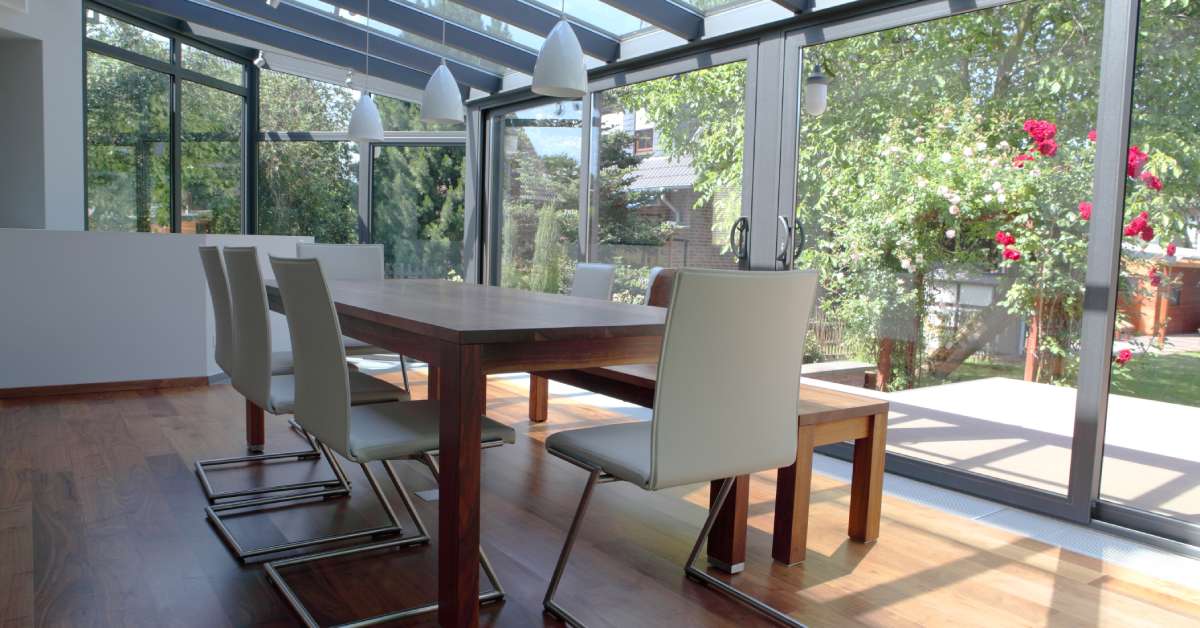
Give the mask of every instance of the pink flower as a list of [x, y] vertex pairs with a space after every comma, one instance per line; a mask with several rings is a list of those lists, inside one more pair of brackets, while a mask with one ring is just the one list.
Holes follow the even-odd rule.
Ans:
[[1085, 201], [1079, 203], [1078, 209], [1081, 219], [1086, 220], [1090, 220], [1092, 213], [1093, 206], [1091, 202]]
[[1148, 274], [1149, 279], [1152, 286], [1157, 287], [1161, 285], [1162, 280], [1162, 276], [1156, 268], [1151, 268]]
[[1128, 150], [1127, 161], [1127, 175], [1132, 178], [1138, 178], [1142, 172], [1142, 169], [1148, 161], [1148, 155], [1144, 152], [1136, 145], [1131, 145]]
[[1051, 157], [1056, 154], [1058, 147], [1057, 143], [1051, 139], [1037, 142], [1036, 147], [1039, 152], [1044, 156]]
[[1014, 261], [1019, 261], [1021, 258], [1021, 253], [1016, 249], [1010, 246], [1006, 246], [1003, 251], [1003, 255], [1004, 259]]
[[1177, 248], [1175, 243], [1172, 242], [1167, 245], [1166, 250], [1166, 255], [1171, 257], [1175, 256]]
[[1029, 119], [1024, 122], [1023, 128], [1035, 143], [1040, 143], [1053, 139], [1056, 135], [1057, 129], [1055, 124], [1045, 120]]
[[1124, 365], [1132, 359], [1133, 355], [1131, 349], [1121, 349], [1118, 353], [1114, 361], [1119, 365]]
[[1013, 166], [1017, 168], [1023, 168], [1026, 161], [1031, 161], [1035, 159], [1034, 155], [1022, 153], [1014, 157], [1012, 161]]
[[1097, 142], [1097, 133], [1096, 129], [1091, 129], [1087, 135], [1087, 139], [1093, 142]]
[[1161, 179], [1149, 172], [1142, 172], [1139, 179], [1150, 189], [1156, 191], [1161, 191], [1163, 187]]
[[995, 236], [995, 240], [998, 244], [1006, 246], [1015, 244], [1016, 238], [1010, 233], [1003, 231], [998, 231]]

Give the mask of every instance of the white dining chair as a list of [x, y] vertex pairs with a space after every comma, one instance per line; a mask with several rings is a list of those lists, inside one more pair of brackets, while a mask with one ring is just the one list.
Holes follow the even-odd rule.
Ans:
[[[281, 415], [293, 412], [297, 390], [297, 377], [293, 374], [272, 374], [268, 364], [272, 345], [267, 297], [255, 247], [225, 247], [224, 259], [229, 281], [232, 318], [235, 342], [234, 353], [233, 386], [248, 400], [272, 415]], [[306, 432], [302, 432], [314, 449], [321, 448], [336, 479], [319, 483], [327, 488], [278, 496], [213, 504], [206, 507], [206, 513], [222, 537], [242, 560], [257, 556], [330, 542], [384, 533], [398, 533], [400, 528], [393, 526], [349, 534], [309, 539], [256, 548], [245, 548], [236, 540], [219, 513], [313, 498], [343, 497], [350, 493], [350, 485], [335, 458]], [[347, 381], [349, 403], [360, 404], [382, 403], [407, 398], [408, 392], [385, 381], [353, 371], [341, 378]], [[274, 492], [295, 490], [296, 485], [289, 485], [259, 492]]]
[[[430, 542], [429, 534], [390, 461], [399, 460], [418, 460], [428, 467], [436, 480], [439, 472], [436, 460], [440, 436], [440, 409], [438, 400], [405, 401], [352, 407], [340, 327], [329, 289], [317, 259], [270, 258], [278, 282], [288, 320], [295, 355], [297, 391], [295, 414], [297, 421], [320, 442], [347, 459], [359, 464], [373, 491], [394, 524], [398, 526], [396, 514], [367, 463], [381, 461], [418, 531], [416, 536], [269, 562], [265, 566], [269, 577], [307, 626], [317, 626], [314, 618], [280, 574], [280, 568], [355, 554]], [[481, 417], [481, 447], [487, 448], [515, 442], [514, 429], [486, 417]], [[438, 610], [436, 602], [357, 621], [352, 625], [371, 625]], [[480, 594], [481, 603], [502, 599], [505, 593], [481, 547], [479, 560], [494, 589]]]
[[615, 275], [615, 266], [610, 264], [594, 263], [578, 263], [575, 269], [571, 292], [572, 296], [605, 300], [612, 300], [613, 286]]
[[[297, 258], [314, 258], [320, 260], [326, 280], [383, 280], [385, 276], [385, 250], [383, 244], [330, 244], [298, 242], [297, 247]], [[353, 338], [344, 337], [343, 341], [348, 355], [354, 356], [384, 354], [395, 355], [390, 351]], [[397, 355], [394, 360], [400, 363], [402, 380], [406, 391], [409, 386], [406, 361], [405, 357]]]
[[794, 464], [797, 450], [799, 385], [807, 322], [815, 300], [817, 277], [814, 271], [728, 271], [684, 269], [676, 274], [658, 367], [652, 420], [556, 432], [544, 441], [548, 452], [590, 472], [544, 599], [544, 609], [569, 624], [582, 627], [583, 623], [553, 600], [596, 483], [623, 480], [649, 491], [724, 479], [685, 565], [685, 574], [730, 595], [772, 619], [789, 626], [802, 626], [791, 617], [693, 566], [736, 477]]
[[[217, 364], [232, 382], [236, 355], [229, 286], [219, 246], [201, 246], [199, 252], [213, 308], [215, 337], [214, 357]], [[195, 469], [207, 499], [211, 502], [230, 499], [251, 497], [266, 493], [309, 489], [338, 485], [332, 480], [264, 486], [232, 491], [218, 491], [213, 488], [207, 473], [208, 468], [284, 461], [288, 459], [303, 460], [320, 459], [320, 452], [312, 446], [305, 450], [264, 454], [260, 450], [246, 456], [199, 460], [195, 461]], [[292, 372], [292, 360], [291, 351], [283, 352], [272, 352], [270, 358], [272, 375], [283, 375]]]

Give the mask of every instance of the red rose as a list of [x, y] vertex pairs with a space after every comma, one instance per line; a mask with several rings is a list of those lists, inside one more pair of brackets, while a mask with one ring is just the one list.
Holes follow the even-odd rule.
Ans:
[[1048, 139], [1043, 141], [1037, 142], [1036, 147], [1039, 152], [1044, 156], [1051, 157], [1056, 154], [1058, 146], [1056, 142], [1052, 139]]
[[1140, 237], [1146, 242], [1150, 242], [1155, 237], [1155, 232], [1152, 226], [1146, 225], [1140, 232]]
[[1057, 130], [1056, 125], [1048, 121], [1033, 119], [1027, 119], [1023, 125], [1024, 129], [1035, 143], [1041, 143], [1053, 139], [1056, 135]]
[[1021, 258], [1021, 253], [1016, 249], [1010, 246], [1006, 246], [1003, 251], [1003, 256], [1005, 260], [1019, 261]]
[[1149, 279], [1152, 286], [1156, 287], [1160, 286], [1162, 281], [1162, 277], [1159, 273], [1156, 268], [1151, 268], [1148, 274]]
[[1012, 234], [1004, 231], [998, 231], [995, 236], [995, 240], [998, 244], [1007, 246], [1010, 245], [1015, 244], [1016, 240]]
[[1124, 228], [1124, 236], [1132, 236], [1142, 234], [1149, 228], [1149, 217], [1148, 212], [1143, 211], [1138, 215]]
[[1086, 201], [1079, 203], [1078, 209], [1081, 219], [1086, 220], [1090, 220], [1092, 213], [1093, 206], [1091, 202]]
[[1148, 162], [1148, 157], [1146, 153], [1140, 150], [1138, 146], [1134, 145], [1129, 147], [1127, 158], [1127, 175], [1132, 178], [1136, 178], [1141, 174], [1143, 166]]
[[1175, 243], [1172, 242], [1167, 245], [1166, 250], [1166, 254], [1169, 256], [1175, 256], [1177, 248]]
[[1091, 129], [1087, 135], [1087, 139], [1093, 142], [1097, 141], [1097, 133], [1096, 129]]
[[1033, 160], [1036, 158], [1034, 156], [1026, 153], [1021, 153], [1014, 157], [1012, 161], [1013, 166], [1017, 168], [1023, 168], [1024, 162]]
[[1143, 172], [1140, 176], [1140, 180], [1149, 188], [1155, 191], [1161, 191], [1163, 187], [1161, 179], [1149, 172]]
[[1131, 349], [1121, 349], [1118, 353], [1115, 359], [1116, 363], [1120, 365], [1124, 365], [1125, 364], [1132, 359], [1133, 355]]

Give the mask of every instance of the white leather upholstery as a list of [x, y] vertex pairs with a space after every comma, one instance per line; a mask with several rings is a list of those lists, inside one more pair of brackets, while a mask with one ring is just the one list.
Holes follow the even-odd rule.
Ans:
[[262, 408], [267, 409], [271, 407], [272, 347], [267, 297], [258, 262], [257, 252], [254, 247], [225, 247], [224, 256], [230, 289], [232, 318], [235, 337], [234, 349], [235, 367], [232, 379], [234, 387], [250, 401]]
[[615, 274], [615, 266], [610, 264], [588, 263], [580, 263], [576, 265], [573, 281], [571, 295], [581, 297], [608, 300], [612, 300], [613, 285]]
[[[310, 433], [343, 456], [358, 462], [407, 457], [438, 448], [439, 419], [437, 403], [425, 401], [350, 407], [350, 386], [339, 322], [320, 262], [313, 259], [292, 259], [271, 257], [271, 261], [287, 313], [296, 365], [295, 419]], [[484, 440], [514, 441], [515, 435], [511, 429], [483, 417]]]
[[648, 279], [644, 296], [643, 304], [649, 304], [655, 280], [663, 269], [663, 267], [655, 266], [648, 271]]
[[[815, 300], [817, 276], [813, 271], [765, 272], [682, 269], [675, 280], [658, 369], [656, 394], [651, 424], [636, 424], [651, 439], [647, 446], [633, 446], [638, 429], [608, 426], [555, 433], [546, 440], [547, 447], [652, 490], [736, 476], [793, 464], [796, 453], [798, 393], [808, 319]], [[649, 473], [639, 480], [646, 467]]]
[[297, 243], [297, 258], [314, 258], [320, 260], [323, 273], [327, 281], [340, 280], [384, 280], [384, 248], [382, 244], [331, 244]]
[[214, 355], [216, 363], [232, 379], [234, 365], [232, 316], [229, 290], [224, 267], [218, 246], [200, 246], [199, 251], [213, 308], [215, 333], [215, 346]]
[[[351, 404], [377, 404], [385, 402], [392, 402], [408, 398], [408, 393], [385, 381], [354, 371], [350, 371]], [[271, 377], [271, 388], [268, 406], [263, 408], [273, 414], [284, 414], [293, 412], [295, 407], [295, 376], [290, 374]]]

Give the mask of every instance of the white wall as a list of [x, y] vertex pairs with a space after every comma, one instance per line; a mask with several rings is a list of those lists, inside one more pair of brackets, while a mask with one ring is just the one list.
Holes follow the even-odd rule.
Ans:
[[[38, 101], [40, 108], [0, 123], [0, 167], [9, 159], [35, 160], [43, 166], [34, 180], [25, 180], [20, 185], [35, 186], [42, 190], [43, 205], [32, 209], [33, 213], [42, 217], [40, 221], [30, 220], [28, 199], [38, 197], [33, 193], [13, 194], [10, 188], [0, 188], [0, 226], [32, 226], [53, 229], [82, 230], [84, 225], [84, 187], [82, 6], [80, 0], [32, 0], [24, 12], [0, 6], [0, 31], [26, 38], [40, 49], [41, 67], [27, 70], [35, 75], [25, 80], [25, 89], [39, 89]], [[25, 123], [40, 127], [40, 133], [22, 133], [15, 137], [5, 132]], [[8, 90], [0, 89], [0, 98], [11, 98]], [[10, 61], [0, 54], [0, 65], [9, 65]]]
[[[259, 246], [265, 275], [272, 277], [265, 255], [295, 256], [295, 242], [312, 240], [304, 237], [179, 235], [0, 229], [0, 389], [9, 388], [204, 376], [214, 376], [220, 372], [213, 359], [212, 310], [196, 248], [205, 244]], [[290, 344], [284, 320], [274, 314], [273, 341], [278, 349]]]
[[45, 223], [45, 162], [39, 158], [32, 158], [30, 147], [43, 146], [42, 55], [41, 41], [12, 36], [4, 37], [0, 32], [0, 96], [0, 137], [5, 149], [0, 151], [0, 189], [4, 192], [0, 203], [0, 227], [29, 228], [43, 228]]

